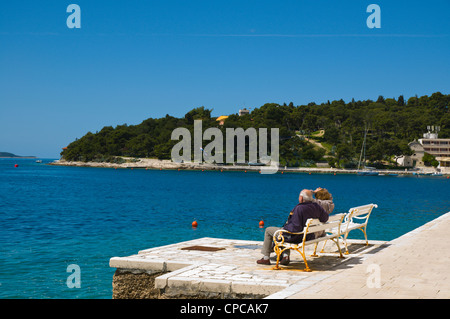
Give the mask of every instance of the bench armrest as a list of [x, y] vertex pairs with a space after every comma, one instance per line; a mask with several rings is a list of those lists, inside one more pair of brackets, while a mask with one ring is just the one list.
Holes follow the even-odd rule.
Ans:
[[285, 240], [284, 233], [292, 235], [303, 235], [304, 233], [304, 231], [300, 232], [291, 232], [287, 230], [283, 229], [280, 229], [275, 232], [273, 236], [273, 240], [275, 244], [283, 244]]

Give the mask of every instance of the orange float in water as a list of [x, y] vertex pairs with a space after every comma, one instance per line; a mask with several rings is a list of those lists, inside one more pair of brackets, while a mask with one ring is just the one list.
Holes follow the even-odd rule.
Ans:
[[259, 223], [259, 227], [262, 228], [264, 227], [264, 222], [262, 219]]
[[198, 225], [197, 221], [193, 221], [192, 223], [192, 227], [195, 228], [198, 226]]

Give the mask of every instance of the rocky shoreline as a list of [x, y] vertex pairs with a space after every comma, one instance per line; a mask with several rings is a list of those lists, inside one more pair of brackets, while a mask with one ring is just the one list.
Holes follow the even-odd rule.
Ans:
[[[204, 163], [176, 163], [169, 160], [163, 160], [143, 158], [138, 159], [130, 158], [125, 158], [125, 163], [93, 162], [86, 162], [59, 160], [49, 163], [47, 165], [86, 167], [108, 168], [121, 169], [146, 169], [169, 170], [202, 170], [231, 171], [248, 171], [261, 172], [261, 166], [239, 165], [219, 165]], [[278, 167], [278, 173], [290, 172], [305, 173], [339, 174], [355, 174], [359, 171], [355, 169], [344, 169], [321, 167], [308, 168], [306, 167]], [[413, 171], [402, 169], [396, 170], [376, 170], [381, 175], [397, 174], [400, 175], [410, 175], [417, 174], [417, 171]], [[420, 171], [423, 173], [431, 173], [435, 172], [435, 168], [425, 168]], [[449, 173], [444, 173], [444, 175], [449, 175]]]

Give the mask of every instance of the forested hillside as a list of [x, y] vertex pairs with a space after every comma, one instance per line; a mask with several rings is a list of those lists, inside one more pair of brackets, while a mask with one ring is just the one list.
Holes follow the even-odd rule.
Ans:
[[[203, 130], [214, 126], [222, 130], [224, 138], [226, 128], [280, 128], [280, 164], [291, 166], [313, 166], [316, 161], [327, 161], [334, 167], [355, 167], [359, 158], [365, 132], [367, 128], [366, 159], [375, 164], [391, 162], [394, 156], [411, 154], [407, 143], [422, 137], [429, 125], [441, 126], [439, 137], [450, 137], [450, 116], [448, 111], [450, 96], [435, 92], [431, 96], [387, 98], [381, 96], [375, 101], [370, 100], [345, 102], [340, 100], [319, 104], [313, 102], [306, 105], [295, 106], [291, 103], [282, 105], [271, 103], [255, 108], [247, 115], [231, 114], [222, 126], [211, 115], [211, 110], [204, 107], [196, 108], [190, 111], [181, 119], [167, 115], [163, 118], [148, 118], [138, 125], [128, 125], [108, 126], [95, 133], [88, 132], [85, 136], [71, 143], [61, 154], [65, 160], [88, 161], [117, 161], [119, 156], [134, 157], [147, 157], [163, 159], [170, 159], [172, 147], [179, 141], [171, 141], [172, 130], [179, 127], [187, 127], [193, 133], [193, 124], [195, 119], [202, 119]], [[308, 142], [305, 137], [320, 143], [322, 147]], [[204, 140], [204, 146], [210, 142]]]

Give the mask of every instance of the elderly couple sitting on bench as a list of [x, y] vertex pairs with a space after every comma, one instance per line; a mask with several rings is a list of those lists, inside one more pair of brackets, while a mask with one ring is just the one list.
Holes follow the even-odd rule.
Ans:
[[316, 250], [319, 242], [324, 242], [324, 247], [327, 240], [332, 240], [337, 246], [339, 253], [339, 257], [343, 257], [339, 242], [342, 240], [345, 246], [346, 254], [348, 254], [347, 238], [350, 231], [357, 229], [361, 230], [364, 234], [366, 245], [368, 245], [368, 239], [366, 230], [369, 218], [373, 209], [378, 207], [377, 204], [368, 204], [350, 208], [348, 213], [344, 213], [329, 215], [333, 210], [334, 206], [332, 196], [324, 189], [319, 188], [314, 191], [305, 189], [301, 191], [299, 198], [299, 204], [295, 206], [289, 216], [288, 220], [282, 228], [274, 227], [268, 227], [265, 232], [265, 236], [262, 251], [263, 257], [256, 263], [270, 266], [269, 254], [274, 250], [278, 258], [275, 269], [280, 269], [279, 264], [284, 265], [288, 265], [290, 261], [289, 252], [292, 249], [300, 253], [303, 258], [305, 266], [305, 271], [311, 271], [308, 266], [305, 253], [305, 246], [314, 244], [315, 246], [312, 256], [316, 256]]
[[[271, 252], [273, 251], [273, 244], [274, 234], [278, 231], [282, 229], [292, 233], [299, 233], [303, 231], [308, 219], [317, 219], [323, 223], [327, 222], [329, 218], [329, 214], [334, 210], [334, 204], [331, 194], [325, 189], [321, 188], [317, 188], [316, 191], [305, 189], [300, 192], [299, 198], [299, 202], [290, 213], [287, 221], [283, 227], [268, 227], [265, 231], [264, 241], [262, 251], [263, 257], [257, 261], [258, 264], [269, 265], [271, 264], [269, 257]], [[303, 234], [293, 234], [285, 233], [283, 236], [286, 242], [297, 243], [303, 241]], [[283, 251], [282, 256], [278, 256], [279, 261], [280, 265], [288, 265], [290, 261], [289, 252], [289, 248]], [[323, 236], [325, 231], [319, 231], [319, 232], [307, 234], [306, 241]]]

